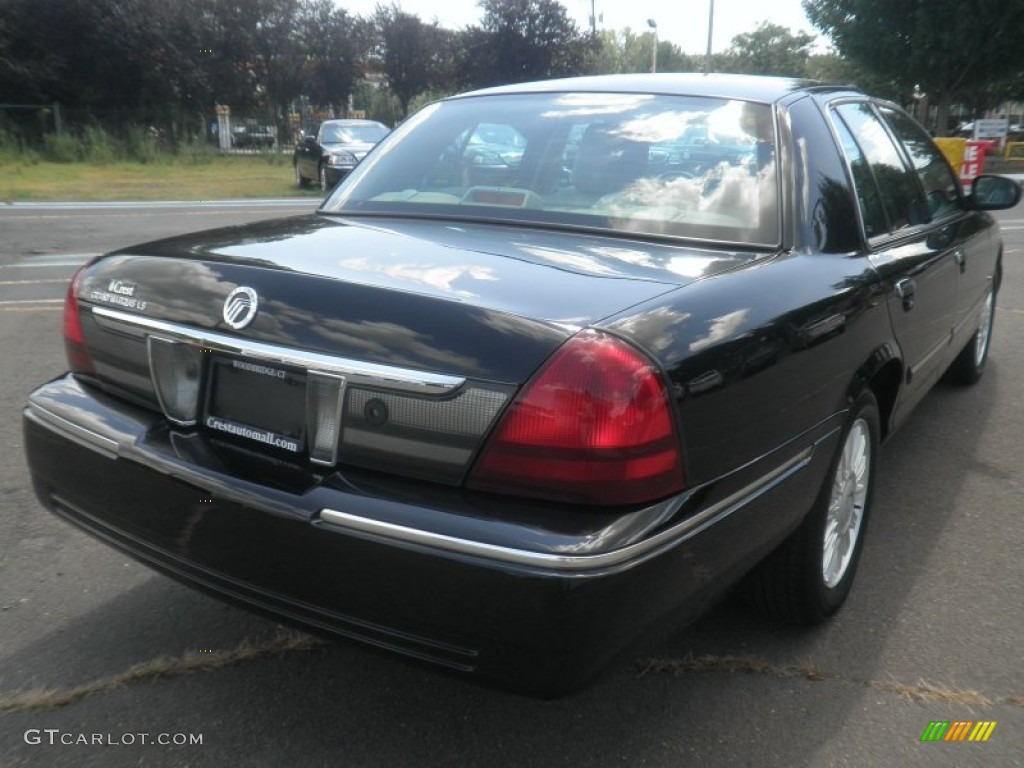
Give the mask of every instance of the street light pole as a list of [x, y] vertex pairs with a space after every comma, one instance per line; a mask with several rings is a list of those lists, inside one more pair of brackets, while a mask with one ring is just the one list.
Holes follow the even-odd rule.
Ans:
[[712, 47], [713, 26], [714, 12], [714, 0], [709, 0], [709, 11], [708, 34], [707, 47], [704, 66], [704, 73], [705, 75], [709, 73], [711, 69]]
[[653, 39], [651, 58], [651, 73], [655, 73], [657, 70], [657, 51], [658, 43], [657, 24], [654, 19], [648, 19], [647, 22], [648, 26], [652, 29]]

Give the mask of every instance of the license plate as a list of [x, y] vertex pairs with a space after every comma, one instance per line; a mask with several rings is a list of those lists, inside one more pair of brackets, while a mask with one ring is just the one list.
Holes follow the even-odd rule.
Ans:
[[207, 428], [231, 436], [292, 453], [304, 451], [306, 415], [306, 378], [304, 373], [269, 365], [238, 359], [215, 358], [212, 362], [208, 389], [206, 414], [203, 422]]

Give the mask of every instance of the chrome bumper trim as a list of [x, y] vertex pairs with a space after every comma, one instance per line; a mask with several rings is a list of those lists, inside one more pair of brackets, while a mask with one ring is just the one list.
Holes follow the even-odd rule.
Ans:
[[91, 307], [92, 314], [100, 325], [116, 331], [121, 324], [141, 333], [156, 333], [218, 352], [237, 355], [267, 363], [301, 368], [311, 371], [344, 376], [348, 382], [427, 396], [443, 396], [453, 392], [465, 383], [465, 378], [361, 361], [295, 349], [204, 330], [102, 307]]
[[582, 555], [548, 553], [513, 548], [460, 538], [355, 515], [327, 508], [320, 510], [319, 519], [328, 526], [408, 544], [443, 550], [451, 553], [473, 556], [499, 562], [565, 572], [583, 572], [632, 566], [671, 546], [681, 543], [722, 520], [795, 474], [809, 464], [813, 456], [815, 446], [810, 446], [778, 467], [738, 491], [692, 516], [652, 536], [625, 547], [604, 553]]
[[119, 444], [114, 440], [86, 428], [52, 412], [37, 403], [30, 401], [24, 412], [26, 417], [57, 432], [76, 443], [96, 451], [111, 459], [119, 457]]

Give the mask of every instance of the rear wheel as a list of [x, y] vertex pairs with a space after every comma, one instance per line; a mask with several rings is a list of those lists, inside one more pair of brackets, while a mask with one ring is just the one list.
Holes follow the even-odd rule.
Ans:
[[995, 306], [995, 294], [994, 289], [990, 287], [977, 319], [977, 329], [969, 342], [954, 360], [948, 369], [947, 378], [955, 383], [967, 385], [973, 384], [979, 380], [983, 374], [988, 355], [994, 322]]
[[878, 451], [880, 424], [877, 402], [871, 392], [865, 392], [855, 401], [843, 431], [839, 448], [815, 504], [799, 528], [748, 577], [750, 596], [755, 606], [766, 615], [796, 624], [815, 624], [824, 621], [840, 608], [850, 591], [860, 556], [872, 497], [876, 458]]

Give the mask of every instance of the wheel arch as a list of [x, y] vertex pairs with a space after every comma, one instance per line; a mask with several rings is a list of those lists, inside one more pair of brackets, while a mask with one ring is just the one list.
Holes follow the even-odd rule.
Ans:
[[897, 346], [893, 343], [886, 343], [874, 351], [870, 358], [859, 368], [847, 393], [846, 400], [847, 405], [855, 402], [862, 392], [870, 389], [878, 405], [880, 421], [880, 439], [884, 441], [892, 430], [892, 418], [898, 399], [904, 375], [904, 365]]
[[1002, 266], [1003, 256], [1003, 244], [1000, 243], [997, 253], [995, 270], [993, 276], [993, 289], [996, 294], [999, 292], [1003, 276], [1003, 270]]

